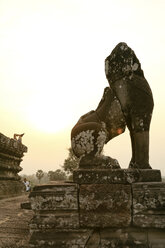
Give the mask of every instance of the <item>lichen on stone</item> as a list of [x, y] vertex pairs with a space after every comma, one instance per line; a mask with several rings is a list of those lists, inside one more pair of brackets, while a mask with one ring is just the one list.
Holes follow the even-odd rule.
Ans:
[[79, 157], [81, 157], [85, 155], [86, 154], [88, 154], [94, 150], [94, 143], [93, 145], [94, 135], [93, 137], [94, 130], [85, 130], [87, 131], [83, 131], [79, 133], [79, 134], [72, 138], [71, 143], [72, 141], [72, 147], [76, 154], [79, 154]]

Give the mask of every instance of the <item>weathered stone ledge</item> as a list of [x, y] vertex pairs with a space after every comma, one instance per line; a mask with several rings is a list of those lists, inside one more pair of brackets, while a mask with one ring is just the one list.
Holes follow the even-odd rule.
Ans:
[[3, 154], [13, 155], [17, 157], [22, 157], [24, 152], [27, 152], [27, 147], [20, 142], [14, 139], [10, 138], [6, 136], [1, 133], [0, 134], [0, 152], [5, 153]]
[[22, 169], [19, 165], [5, 164], [1, 164], [1, 161], [0, 164], [0, 171], [1, 169], [0, 175], [2, 171], [13, 171], [17, 173], [21, 171]]
[[16, 181], [20, 180], [20, 176], [19, 175], [10, 173], [11, 174], [3, 175], [1, 173], [0, 178], [0, 183], [2, 179], [3, 180], [7, 180], [5, 181], [11, 180], [9, 181], [13, 180], [17, 180]]
[[161, 182], [161, 174], [160, 170], [144, 169], [78, 169], [73, 172], [73, 180], [75, 183], [82, 184], [109, 184], [113, 183], [120, 184], [131, 184], [137, 182]]
[[93, 229], [79, 229], [75, 230], [71, 229], [59, 230], [50, 230], [47, 232], [36, 232], [31, 235], [30, 243], [30, 247], [41, 248], [165, 248], [165, 243], [164, 230], [160, 229], [155, 230], [151, 228], [146, 229], [142, 228], [136, 228], [130, 227], [132, 228], [115, 228]]

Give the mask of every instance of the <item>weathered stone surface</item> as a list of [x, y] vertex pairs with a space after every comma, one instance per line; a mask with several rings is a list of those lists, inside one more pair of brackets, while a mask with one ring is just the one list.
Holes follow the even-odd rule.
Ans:
[[51, 247], [56, 248], [84, 248], [87, 241], [91, 234], [91, 230], [80, 229], [74, 230], [69, 229], [67, 230], [60, 231], [58, 230], [52, 230], [48, 232], [44, 232], [33, 233], [30, 240], [30, 247], [39, 248], [47, 248]]
[[95, 229], [91, 234], [85, 246], [85, 248], [100, 248], [100, 240], [101, 242], [100, 237], [100, 231], [99, 229]]
[[11, 139], [0, 133], [0, 198], [10, 197], [11, 196], [15, 196], [21, 194], [23, 190], [23, 185], [18, 174], [22, 169], [20, 166], [24, 152], [27, 152], [27, 147], [25, 146], [20, 142], [14, 139]]
[[[82, 156], [86, 158], [94, 158], [100, 155], [104, 145], [106, 143], [114, 137], [119, 135], [125, 131], [125, 124], [126, 126], [125, 119], [122, 109], [121, 110], [121, 105], [118, 99], [114, 94], [113, 90], [109, 87], [105, 87], [102, 98], [95, 111], [91, 111], [81, 117], [73, 128], [71, 132], [71, 144], [74, 154], [78, 157], [82, 158]], [[115, 167], [116, 169], [116, 164]]]
[[1, 156], [5, 156], [5, 154], [7, 154], [9, 159], [9, 155], [17, 157], [22, 157], [24, 152], [27, 152], [27, 147], [20, 142], [14, 139], [12, 139], [8, 137], [7, 137], [1, 133], [0, 134], [0, 153], [2, 152], [4, 155]]
[[35, 186], [29, 197], [30, 197], [31, 205], [32, 209], [36, 211], [42, 211], [42, 212], [51, 210], [77, 210], [78, 208], [77, 195], [77, 185], [73, 183], [58, 182], [47, 185], [43, 185]]
[[164, 248], [165, 246], [165, 229], [162, 230], [158, 229], [159, 230], [151, 229], [153, 230], [148, 230], [148, 241], [151, 248]]
[[80, 162], [79, 163], [79, 168], [82, 169], [120, 169], [120, 166], [117, 160], [112, 158], [108, 156], [101, 155], [99, 156], [92, 158], [94, 157], [88, 157], [86, 156], [81, 158]]
[[34, 231], [40, 230], [57, 229], [61, 229], [70, 228], [72, 229], [79, 228], [79, 216], [78, 211], [61, 211], [51, 212], [51, 211], [46, 214], [35, 215], [31, 221], [30, 226], [31, 232], [36, 232]]
[[30, 202], [24, 202], [20, 204], [20, 206], [22, 209], [26, 209], [31, 210], [31, 206]]
[[80, 226], [85, 227], [110, 227], [129, 226], [131, 221], [131, 189], [130, 185], [112, 184], [107, 185], [101, 184], [95, 184], [91, 185], [80, 185], [79, 200], [80, 222]]
[[61, 182], [60, 183], [56, 182], [49, 185], [42, 185], [34, 187], [34, 190], [31, 192], [30, 197], [31, 206], [35, 213], [30, 225], [31, 232], [43, 231], [49, 229], [61, 229], [70, 228], [72, 229], [79, 228], [78, 200], [77, 195], [78, 194], [77, 189], [77, 185], [73, 183], [69, 183]]
[[114, 170], [108, 169], [78, 169], [73, 172], [73, 181], [79, 184], [105, 184], [109, 183], [124, 184], [130, 184], [134, 182], [160, 182], [161, 180], [161, 175], [160, 170], [142, 169], [143, 170], [137, 169], [112, 169]]
[[[59, 183], [47, 185], [36, 186], [34, 191], [30, 195], [34, 202], [33, 207], [35, 214], [30, 224], [30, 230], [31, 234], [30, 247], [39, 248], [47, 248], [51, 247], [66, 248], [154, 248], [164, 248], [165, 238], [165, 228], [163, 228], [164, 218], [164, 192], [165, 184], [159, 182], [155, 183], [148, 182], [144, 183], [121, 184], [80, 184], [78, 190], [78, 185], [71, 183]], [[75, 198], [73, 202], [71, 195]], [[76, 209], [74, 203], [77, 202]], [[41, 199], [41, 205], [39, 202]], [[134, 202], [134, 208], [132, 205]]]
[[133, 50], [125, 43], [121, 42], [114, 48], [110, 55], [106, 58], [105, 63], [105, 71], [109, 84], [120, 103], [122, 111], [126, 120], [126, 124], [130, 132], [131, 143], [132, 147], [132, 156], [129, 167], [131, 168], [146, 169], [151, 168], [149, 164], [149, 129], [152, 115], [153, 107], [153, 98], [151, 90], [149, 85], [147, 81], [144, 76], [143, 70], [141, 69], [141, 65]]
[[147, 237], [147, 233], [139, 230], [135, 230], [131, 228], [127, 229], [106, 229], [101, 230], [100, 237], [101, 235], [101, 248], [125, 248], [123, 247], [132, 248], [148, 248]]
[[158, 183], [155, 182], [151, 183], [138, 183], [132, 184], [133, 200], [133, 225], [141, 227], [148, 227], [165, 228], [165, 183]]
[[148, 229], [138, 228], [134, 228], [130, 227], [132, 228], [114, 229], [102, 229], [100, 232], [100, 247], [98, 248], [154, 248], [164, 248], [165, 240], [165, 235], [164, 237], [165, 232], [162, 230]]
[[2, 199], [8, 197], [15, 196], [19, 195], [24, 192], [24, 186], [22, 182], [13, 180], [0, 180], [0, 199]]
[[20, 176], [15, 172], [17, 171], [9, 170], [0, 170], [0, 180], [20, 180]]

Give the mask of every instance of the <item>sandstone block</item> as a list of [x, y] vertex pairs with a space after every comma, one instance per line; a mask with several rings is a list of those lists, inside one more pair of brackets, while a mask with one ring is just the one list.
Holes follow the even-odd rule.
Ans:
[[66, 229], [73, 228], [71, 229], [79, 228], [78, 200], [77, 197], [77, 185], [72, 183], [58, 182], [60, 183], [56, 182], [48, 185], [42, 185], [34, 187], [34, 189], [30, 195], [31, 207], [34, 211], [36, 213], [31, 221], [30, 226], [31, 233], [40, 231], [45, 232], [45, 230], [55, 229], [63, 229], [68, 228]]
[[51, 212], [46, 214], [34, 215], [33, 219], [31, 220], [30, 227], [31, 232], [35, 232], [39, 230], [46, 231], [44, 230], [53, 229], [72, 229], [79, 228], [79, 215], [77, 211], [67, 211], [69, 212], [63, 211], [54, 211], [56, 212]]
[[165, 246], [165, 230], [159, 230], [161, 229], [155, 230], [156, 229], [149, 231], [148, 234], [148, 241], [151, 247], [154, 248], [164, 248]]
[[92, 185], [80, 185], [79, 200], [80, 222], [80, 226], [85, 227], [108, 227], [129, 226], [131, 221], [131, 185], [113, 184], [94, 184]]
[[161, 180], [161, 175], [160, 170], [142, 169], [79, 169], [74, 171], [73, 176], [73, 180], [75, 183], [82, 184], [109, 184], [113, 183], [120, 184], [130, 184], [136, 182], [160, 182]]
[[164, 230], [160, 230], [139, 228], [128, 227], [130, 228], [123, 228], [113, 229], [115, 228], [107, 229], [101, 229], [100, 234], [100, 248], [154, 248], [164, 248], [165, 240], [164, 235]]
[[63, 182], [57, 183], [58, 182], [47, 185], [41, 185], [34, 187], [34, 188], [29, 197], [30, 197], [31, 205], [32, 209], [36, 211], [40, 211], [45, 212], [43, 211], [62, 210], [77, 210], [78, 208], [77, 195], [77, 185], [72, 183], [61, 183]]
[[33, 248], [52, 248], [50, 247], [56, 248], [54, 247], [61, 248], [84, 248], [87, 241], [90, 236], [91, 232], [91, 230], [79, 229], [75, 230], [70, 229], [66, 230], [58, 231], [60, 230], [53, 230], [49, 231], [42, 233], [44, 232], [33, 233], [30, 240], [30, 247]]
[[152, 182], [154, 183], [138, 183], [132, 184], [133, 194], [133, 225], [141, 227], [148, 227], [165, 228], [165, 183], [156, 183]]

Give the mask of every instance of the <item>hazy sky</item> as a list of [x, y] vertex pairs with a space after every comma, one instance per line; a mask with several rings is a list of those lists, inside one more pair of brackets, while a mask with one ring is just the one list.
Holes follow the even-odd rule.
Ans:
[[[104, 71], [104, 60], [119, 42], [124, 41], [134, 50], [141, 63], [145, 76], [149, 83], [153, 92], [155, 104], [151, 126], [150, 139], [150, 164], [155, 169], [160, 169], [165, 176], [165, 135], [164, 131], [165, 121], [164, 111], [165, 101], [165, 14], [165, 0], [155, 0], [72, 0], [0, 0], [0, 113], [1, 117], [0, 132], [11, 138], [13, 134], [25, 132], [23, 143], [29, 147], [22, 163], [23, 173], [31, 174], [40, 169], [46, 171], [58, 169], [68, 154], [67, 150], [70, 146], [70, 131], [81, 115], [97, 107], [102, 95], [104, 87], [108, 86]], [[105, 154], [112, 156], [118, 160], [122, 168], [127, 168], [131, 156], [130, 139], [128, 131], [108, 143], [105, 147]]]

